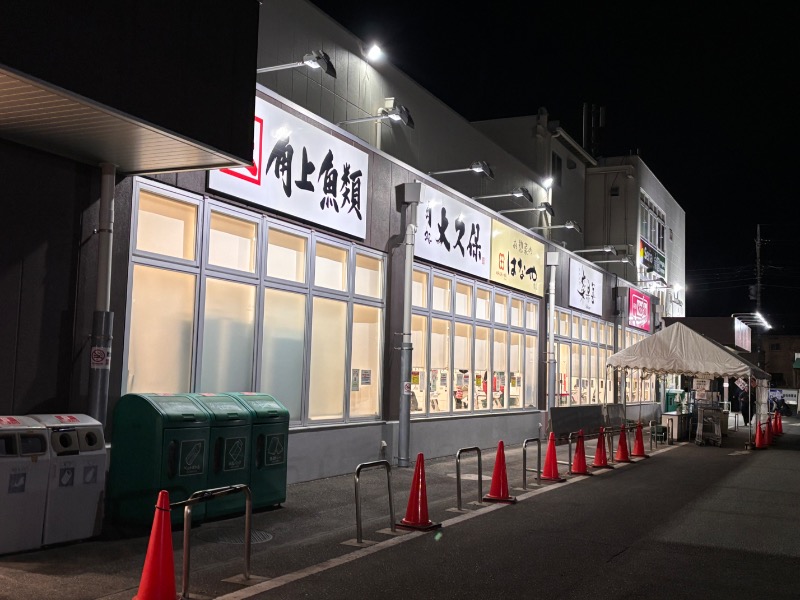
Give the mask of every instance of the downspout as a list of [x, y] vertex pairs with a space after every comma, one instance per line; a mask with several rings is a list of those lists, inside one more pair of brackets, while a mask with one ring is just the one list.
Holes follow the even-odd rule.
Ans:
[[96, 231], [98, 238], [98, 257], [96, 301], [92, 327], [90, 359], [88, 414], [106, 426], [113, 323], [113, 313], [110, 308], [114, 212], [114, 197], [116, 173], [115, 164], [101, 163], [101, 190], [98, 227]]
[[555, 289], [556, 271], [559, 259], [559, 252], [547, 252], [546, 257], [547, 265], [550, 269], [548, 292], [548, 348], [547, 352], [548, 360], [548, 388], [547, 392], [548, 420], [550, 420], [551, 414], [551, 410], [555, 405], [556, 373], [556, 365], [554, 337], [555, 295]]

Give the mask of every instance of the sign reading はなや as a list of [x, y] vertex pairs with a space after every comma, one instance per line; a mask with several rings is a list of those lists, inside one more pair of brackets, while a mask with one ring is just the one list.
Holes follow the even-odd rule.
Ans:
[[469, 207], [460, 201], [445, 195], [428, 186], [422, 185], [422, 200], [417, 212], [417, 231], [415, 241], [415, 256], [489, 280], [490, 266], [490, 253], [491, 219], [482, 213]]
[[632, 288], [629, 288], [628, 319], [628, 325], [646, 331], [650, 331], [650, 300], [649, 296]]
[[363, 239], [366, 237], [366, 223], [368, 167], [368, 153], [332, 136], [308, 122], [304, 121], [261, 99], [256, 97], [252, 166], [209, 171], [208, 184], [209, 189], [242, 199], [310, 222]]

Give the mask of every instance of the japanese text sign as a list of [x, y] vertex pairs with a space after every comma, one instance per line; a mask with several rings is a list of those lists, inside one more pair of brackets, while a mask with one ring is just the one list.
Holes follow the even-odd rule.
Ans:
[[570, 258], [569, 297], [569, 306], [590, 312], [599, 316], [603, 315], [603, 277], [602, 273], [577, 260]]
[[415, 256], [486, 279], [489, 278], [491, 219], [482, 213], [423, 184], [422, 191], [422, 200], [417, 211], [417, 231], [415, 241]]
[[628, 320], [628, 325], [646, 331], [650, 331], [650, 299], [648, 295], [629, 287]]
[[209, 171], [208, 188], [338, 231], [363, 239], [366, 235], [368, 155], [347, 142], [337, 139], [310, 123], [302, 120], [257, 97], [256, 101], [252, 167], [222, 169]]
[[544, 262], [545, 248], [543, 244], [532, 237], [511, 228], [493, 218], [491, 236], [491, 262], [490, 279], [495, 282], [506, 285], [537, 296], [543, 296], [544, 284]]

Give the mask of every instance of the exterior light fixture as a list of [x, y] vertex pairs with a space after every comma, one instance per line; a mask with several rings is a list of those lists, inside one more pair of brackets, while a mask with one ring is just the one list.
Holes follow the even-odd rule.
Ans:
[[377, 43], [373, 43], [368, 46], [364, 46], [364, 54], [368, 61], [374, 61], [382, 57], [383, 51]]
[[603, 260], [591, 261], [596, 264], [611, 263], [624, 263], [633, 266], [635, 266], [632, 261], [630, 256], [622, 258], [616, 259]]
[[543, 202], [537, 206], [528, 208], [506, 209], [498, 211], [497, 210], [498, 214], [516, 213], [523, 212], [545, 212], [552, 218], [554, 215], [554, 211], [550, 203]]
[[552, 177], [546, 177], [541, 183], [542, 187], [545, 189], [550, 189], [552, 186], [554, 181]]
[[533, 227], [529, 228], [530, 231], [543, 230], [555, 229], [560, 228], [573, 229], [578, 233], [582, 233], [582, 228], [576, 223], [574, 221], [568, 220], [565, 224], [561, 225], [554, 225], [539, 227]]
[[758, 325], [762, 326], [766, 329], [771, 329], [772, 327], [766, 320], [758, 311], [754, 313], [732, 313], [731, 316], [736, 318], [748, 325]]
[[512, 196], [519, 197], [523, 197], [529, 201], [529, 202], [533, 203], [533, 199], [530, 193], [527, 189], [523, 187], [519, 187], [514, 189], [509, 192], [505, 193], [489, 195], [475, 196], [472, 198], [476, 200], [487, 199], [505, 197]]
[[494, 175], [493, 171], [486, 161], [476, 161], [471, 164], [470, 167], [458, 169], [436, 171], [428, 172], [428, 175], [435, 175], [455, 173], [468, 172], [470, 171], [485, 175], [488, 179], [494, 180]]
[[[601, 247], [587, 248], [578, 250], [574, 250], [573, 253], [577, 254], [586, 253], [598, 253], [602, 252], [616, 256], [617, 252], [615, 247], [611, 245], [605, 245]], [[597, 260], [592, 262], [598, 262]]]
[[377, 115], [341, 121], [337, 123], [340, 126], [346, 124], [374, 121], [379, 121], [387, 119], [395, 122], [399, 122], [410, 128], [414, 129], [414, 122], [408, 110], [405, 106], [396, 104], [393, 98], [387, 98], [386, 106], [379, 109]]
[[261, 68], [256, 70], [257, 74], [299, 67], [306, 66], [312, 69], [322, 69], [328, 75], [336, 79], [336, 71], [329, 57], [325, 52], [321, 51], [313, 51], [305, 55], [302, 61], [269, 67]]

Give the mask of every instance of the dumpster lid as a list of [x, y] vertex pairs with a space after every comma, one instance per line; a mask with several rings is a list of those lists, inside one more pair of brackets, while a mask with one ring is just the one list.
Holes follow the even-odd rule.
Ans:
[[194, 398], [198, 400], [206, 409], [210, 414], [212, 421], [221, 422], [229, 422], [239, 420], [244, 420], [249, 422], [251, 416], [246, 407], [242, 405], [229, 395], [225, 394], [207, 393], [194, 394]]
[[30, 429], [45, 430], [45, 425], [29, 416], [0, 416], [0, 431], [19, 430], [30, 430]]
[[289, 419], [289, 412], [283, 405], [270, 395], [262, 393], [238, 393], [233, 396], [250, 408], [257, 420], [261, 421], [265, 419], [276, 420], [282, 417], [284, 421]]
[[67, 427], [82, 425], [101, 426], [100, 422], [85, 414], [65, 413], [60, 414], [40, 414], [30, 415], [31, 418], [41, 423], [48, 428]]
[[166, 421], [175, 422], [194, 422], [207, 423], [209, 419], [208, 413], [196, 402], [189, 395], [181, 394], [128, 394], [120, 399], [120, 403], [127, 398], [138, 398], [143, 399], [156, 408], [161, 414]]

